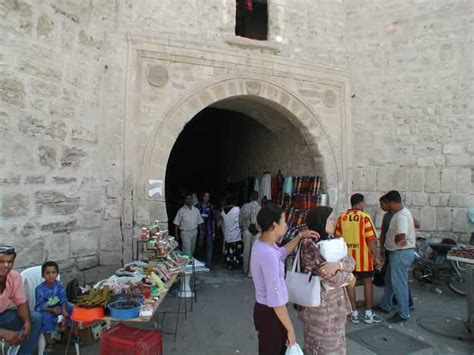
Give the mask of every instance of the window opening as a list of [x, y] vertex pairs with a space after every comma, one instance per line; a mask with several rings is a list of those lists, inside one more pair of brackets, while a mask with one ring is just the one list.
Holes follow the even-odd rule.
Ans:
[[235, 35], [257, 40], [267, 40], [268, 30], [268, 13], [267, 0], [236, 0], [236, 20]]

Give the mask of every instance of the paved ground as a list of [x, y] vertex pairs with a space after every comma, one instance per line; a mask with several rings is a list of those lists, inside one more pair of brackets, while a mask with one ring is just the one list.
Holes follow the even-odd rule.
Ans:
[[[252, 319], [252, 309], [254, 301], [254, 291], [251, 279], [245, 277], [239, 272], [220, 269], [198, 277], [198, 301], [194, 306], [193, 312], [188, 314], [187, 321], [182, 315], [177, 339], [175, 343], [172, 336], [164, 335], [164, 353], [176, 355], [222, 355], [239, 354], [252, 355], [257, 353], [257, 340]], [[460, 320], [465, 317], [465, 299], [454, 294], [446, 288], [440, 287], [443, 293], [439, 294], [428, 288], [412, 283], [412, 290], [415, 300], [416, 309], [409, 322], [399, 325], [391, 326], [385, 321], [382, 328], [368, 329], [374, 326], [362, 324], [358, 325], [347, 324], [348, 339], [347, 344], [348, 354], [373, 354], [377, 353], [390, 354], [474, 354], [474, 339], [462, 328]], [[421, 328], [419, 322], [432, 323], [444, 335], [453, 334], [466, 339], [462, 341], [432, 333]], [[302, 326], [292, 310], [292, 315], [298, 336], [298, 342], [302, 345]], [[99, 348], [97, 344], [92, 346], [82, 348], [82, 354], [99, 354]], [[175, 319], [173, 315], [168, 315], [164, 322], [164, 330], [172, 330]], [[176, 308], [175, 300], [169, 299], [163, 305], [171, 310]], [[370, 344], [380, 345], [382, 350], [369, 351]], [[376, 288], [376, 301], [380, 298], [382, 289]], [[419, 351], [409, 352], [409, 346], [418, 346]], [[356, 332], [368, 328], [367, 334], [362, 334], [358, 337]], [[56, 354], [64, 353], [63, 347], [58, 346]], [[437, 315], [444, 316], [437, 319], [429, 317]], [[405, 334], [411, 337], [406, 339]]]

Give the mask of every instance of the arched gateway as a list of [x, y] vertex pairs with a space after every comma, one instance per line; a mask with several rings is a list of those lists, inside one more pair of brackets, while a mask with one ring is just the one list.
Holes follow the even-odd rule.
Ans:
[[[187, 123], [200, 112], [209, 107], [226, 108], [243, 112], [270, 130], [275, 129], [272, 114], [288, 121], [299, 133], [314, 165], [319, 170], [313, 172], [323, 176], [325, 189], [329, 195], [331, 205], [336, 206], [342, 197], [346, 196], [348, 190], [347, 183], [347, 120], [345, 106], [346, 83], [323, 80], [314, 84], [296, 80], [283, 80], [278, 76], [240, 73], [223, 75], [215, 75], [203, 80], [185, 85], [177, 96], [150, 81], [150, 68], [154, 68], [158, 62], [162, 71], [161, 76], [166, 86], [173, 69], [173, 64], [165, 67], [162, 62], [151, 60], [141, 52], [137, 51], [129, 68], [134, 74], [129, 73], [128, 115], [126, 125], [126, 133], [124, 211], [124, 227], [133, 233], [133, 229], [157, 219], [161, 222], [167, 222], [165, 189], [164, 185], [169, 157], [175, 143]], [[267, 112], [263, 120], [259, 118], [259, 106]], [[257, 108], [249, 113], [246, 107]]]

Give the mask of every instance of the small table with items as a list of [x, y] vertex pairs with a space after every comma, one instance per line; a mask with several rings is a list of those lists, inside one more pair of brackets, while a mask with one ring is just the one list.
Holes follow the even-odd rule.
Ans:
[[[81, 323], [99, 321], [137, 323], [146, 323], [154, 320], [154, 329], [159, 330], [159, 308], [174, 283], [181, 278], [179, 292], [183, 292], [186, 266], [194, 267], [194, 259], [172, 247], [165, 255], [146, 261], [134, 261], [117, 270], [111, 277], [98, 283], [85, 295], [79, 297], [72, 314], [73, 326], [68, 341], [69, 346], [72, 333], [77, 331]], [[176, 321], [173, 332], [166, 333], [161, 330], [162, 333], [173, 335], [175, 342], [178, 330], [179, 315], [184, 313], [187, 318], [187, 312], [186, 297], [184, 301], [184, 312], [181, 308], [181, 297], [177, 297], [177, 312], [162, 312], [164, 321], [164, 314], [171, 313], [176, 314]], [[105, 315], [106, 308], [110, 314]]]

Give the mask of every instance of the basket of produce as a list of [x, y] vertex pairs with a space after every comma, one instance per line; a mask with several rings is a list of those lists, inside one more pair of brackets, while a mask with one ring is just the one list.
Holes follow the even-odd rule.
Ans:
[[138, 317], [140, 313], [140, 303], [135, 300], [119, 300], [111, 302], [108, 306], [109, 311], [111, 317], [118, 319], [130, 319]]
[[77, 298], [77, 302], [74, 306], [73, 311], [71, 318], [75, 321], [80, 321], [85, 322], [99, 320], [103, 318], [105, 313], [104, 307], [111, 300], [114, 295], [113, 290], [106, 286], [99, 288], [94, 288], [85, 294], [82, 295]]

